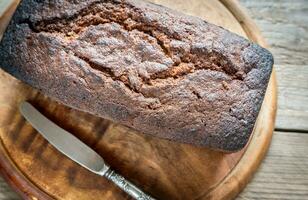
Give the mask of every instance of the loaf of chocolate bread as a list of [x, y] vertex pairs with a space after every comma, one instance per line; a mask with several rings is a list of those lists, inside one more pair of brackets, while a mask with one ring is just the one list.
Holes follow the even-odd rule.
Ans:
[[244, 147], [252, 131], [262, 103], [270, 76], [273, 63], [272, 55], [265, 49], [235, 34], [196, 17], [189, 16], [161, 6], [138, 0], [90, 0], [86, 1], [60, 0], [43, 1], [35, 0], [23, 0], [6, 31], [0, 46], [0, 65], [2, 69], [58, 101], [71, 107], [85, 111], [127, 126], [143, 133], [179, 142], [203, 146], [226, 151], [235, 151]]

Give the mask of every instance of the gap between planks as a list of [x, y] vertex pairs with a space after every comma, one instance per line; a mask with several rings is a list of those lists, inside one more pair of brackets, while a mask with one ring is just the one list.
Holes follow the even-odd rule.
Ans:
[[299, 133], [308, 134], [308, 130], [293, 129], [289, 129], [275, 128], [274, 131], [281, 132], [290, 132]]

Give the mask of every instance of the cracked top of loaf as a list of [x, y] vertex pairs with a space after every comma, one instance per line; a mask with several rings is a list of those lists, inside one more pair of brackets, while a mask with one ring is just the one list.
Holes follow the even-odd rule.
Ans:
[[137, 0], [73, 1], [55, 0], [49, 1], [23, 0], [16, 12], [0, 44], [0, 66], [6, 71], [23, 81], [40, 90], [47, 95], [67, 105], [125, 125], [144, 133], [175, 141], [208, 147], [226, 151], [235, 151], [244, 147], [248, 140], [259, 112], [271, 72], [273, 61], [272, 55], [265, 49], [235, 34], [196, 17], [188, 16], [161, 6]]

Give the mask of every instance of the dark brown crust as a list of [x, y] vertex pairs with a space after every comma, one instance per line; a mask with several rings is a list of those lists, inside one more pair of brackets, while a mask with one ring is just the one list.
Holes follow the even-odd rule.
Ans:
[[24, 0], [19, 7], [0, 44], [0, 64], [2, 68], [16, 77], [39, 89], [44, 93], [69, 106], [92, 113], [133, 128], [144, 133], [176, 141], [209, 147], [226, 151], [236, 151], [245, 146], [251, 133], [262, 102], [273, 64], [273, 59], [270, 53], [265, 49], [221, 28], [194, 17], [184, 15], [163, 7], [141, 1], [53, 1], [45, 2]]

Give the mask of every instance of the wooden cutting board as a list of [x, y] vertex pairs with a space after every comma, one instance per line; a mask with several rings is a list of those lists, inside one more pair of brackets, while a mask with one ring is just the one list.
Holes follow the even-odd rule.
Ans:
[[[0, 70], [0, 172], [22, 197], [29, 199], [59, 199], [68, 200], [127, 199], [131, 199], [126, 194], [105, 179], [89, 172], [65, 157], [51, 146], [23, 119], [18, 110], [18, 106], [21, 101], [28, 100], [53, 121], [79, 138], [99, 153], [113, 168], [126, 177], [145, 191], [158, 199], [232, 199], [243, 189], [254, 173], [262, 160], [269, 146], [273, 131], [276, 111], [276, 86], [274, 72], [272, 75], [263, 104], [250, 141], [246, 148], [236, 153], [223, 153], [199, 147], [171, 142], [137, 133], [125, 127], [97, 117], [60, 105]], [[167, 6], [183, 12], [203, 18], [213, 23], [224, 27], [256, 42], [265, 47], [266, 45], [256, 26], [235, 0], [153, 0], [153, 2]], [[13, 4], [7, 12], [2, 12], [0, 28], [4, 26], [4, 21], [8, 19], [15, 6]]]

